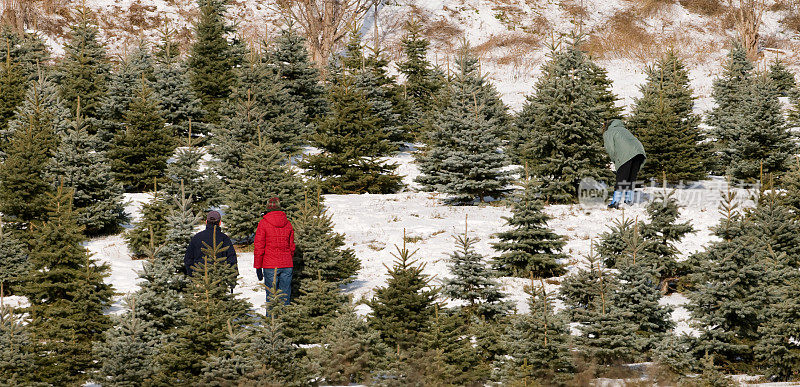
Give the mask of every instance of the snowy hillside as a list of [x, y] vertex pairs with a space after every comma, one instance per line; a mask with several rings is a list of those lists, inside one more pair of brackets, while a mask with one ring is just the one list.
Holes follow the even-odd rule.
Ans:
[[[395, 0], [385, 2], [378, 15], [382, 49], [392, 59], [399, 59], [404, 22], [412, 19], [421, 21], [432, 44], [430, 60], [446, 70], [453, 63], [455, 49], [462, 39], [467, 39], [481, 58], [484, 72], [491, 78], [511, 108], [516, 111], [530, 92], [551, 44], [559, 33], [581, 31], [587, 35], [588, 50], [608, 70], [621, 104], [627, 108], [639, 94], [638, 87], [644, 80], [643, 68], [667, 49], [675, 49], [688, 62], [694, 91], [699, 98], [697, 109], [702, 112], [710, 108], [711, 81], [719, 72], [727, 43], [736, 33], [721, 1], [546, 0]], [[111, 52], [124, 56], [143, 37], [155, 42], [166, 29], [172, 30], [186, 48], [192, 37], [192, 25], [198, 14], [195, 0], [87, 0], [86, 4], [96, 12], [102, 32]], [[760, 33], [764, 49], [761, 67], [778, 57], [797, 68], [797, 34], [788, 25], [798, 11], [785, 1], [768, 1]], [[266, 36], [273, 36], [284, 24], [272, 1], [232, 0], [229, 12], [241, 36], [255, 46]], [[68, 1], [60, 3], [65, 8], [40, 12], [42, 29], [57, 55], [61, 54], [68, 21], [72, 14]], [[362, 33], [372, 40], [374, 16], [371, 11], [362, 22]]]

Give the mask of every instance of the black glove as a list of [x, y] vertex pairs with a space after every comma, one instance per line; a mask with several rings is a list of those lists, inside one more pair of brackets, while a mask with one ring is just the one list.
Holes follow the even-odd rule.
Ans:
[[259, 281], [263, 281], [263, 276], [262, 269], [260, 268], [256, 268], [256, 274]]

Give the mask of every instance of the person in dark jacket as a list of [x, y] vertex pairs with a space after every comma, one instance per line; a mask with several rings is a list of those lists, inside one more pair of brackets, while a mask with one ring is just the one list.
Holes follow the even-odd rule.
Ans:
[[280, 202], [278, 198], [271, 198], [268, 202], [268, 210], [263, 216], [256, 229], [254, 244], [254, 265], [259, 281], [264, 281], [267, 288], [267, 296], [274, 291], [279, 290], [283, 296], [285, 305], [290, 304], [294, 250], [295, 252], [294, 230], [285, 213], [280, 210]]
[[644, 148], [640, 141], [629, 131], [625, 127], [621, 120], [615, 119], [608, 124], [603, 136], [605, 149], [613, 162], [616, 169], [616, 183], [615, 188], [609, 208], [618, 208], [622, 199], [624, 191], [625, 203], [629, 204], [633, 202], [633, 198], [635, 186], [639, 171], [645, 162], [646, 156]]
[[[226, 262], [236, 269], [238, 275], [237, 256], [231, 240], [227, 235], [222, 232], [220, 227], [221, 215], [216, 211], [211, 211], [207, 214], [206, 229], [193, 236], [186, 251], [184, 259], [185, 270], [187, 275], [192, 276], [196, 264], [200, 263], [205, 261], [205, 253], [203, 250], [213, 248], [215, 243], [218, 245], [222, 243], [221, 248], [217, 253], [218, 258], [225, 258]], [[230, 284], [232, 289], [236, 284]]]

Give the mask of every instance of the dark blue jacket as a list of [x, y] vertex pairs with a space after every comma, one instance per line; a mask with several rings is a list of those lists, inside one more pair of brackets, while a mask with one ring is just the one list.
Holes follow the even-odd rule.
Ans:
[[218, 258], [225, 257], [227, 262], [236, 269], [238, 274], [237, 258], [235, 250], [229, 237], [221, 231], [219, 225], [207, 225], [205, 230], [193, 236], [185, 253], [184, 262], [187, 276], [192, 274], [192, 267], [196, 264], [204, 261], [204, 249], [213, 248], [215, 240], [217, 244], [222, 243], [222, 247], [217, 253]]

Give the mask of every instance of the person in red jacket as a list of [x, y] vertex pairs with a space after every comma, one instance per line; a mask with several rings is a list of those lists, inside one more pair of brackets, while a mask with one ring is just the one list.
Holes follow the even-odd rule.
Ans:
[[286, 305], [290, 303], [293, 262], [293, 257], [295, 249], [294, 236], [294, 230], [285, 213], [280, 210], [280, 202], [278, 198], [271, 198], [268, 202], [268, 210], [259, 223], [255, 234], [254, 247], [254, 265], [259, 281], [264, 281], [267, 288], [267, 296], [276, 289], [281, 291]]

